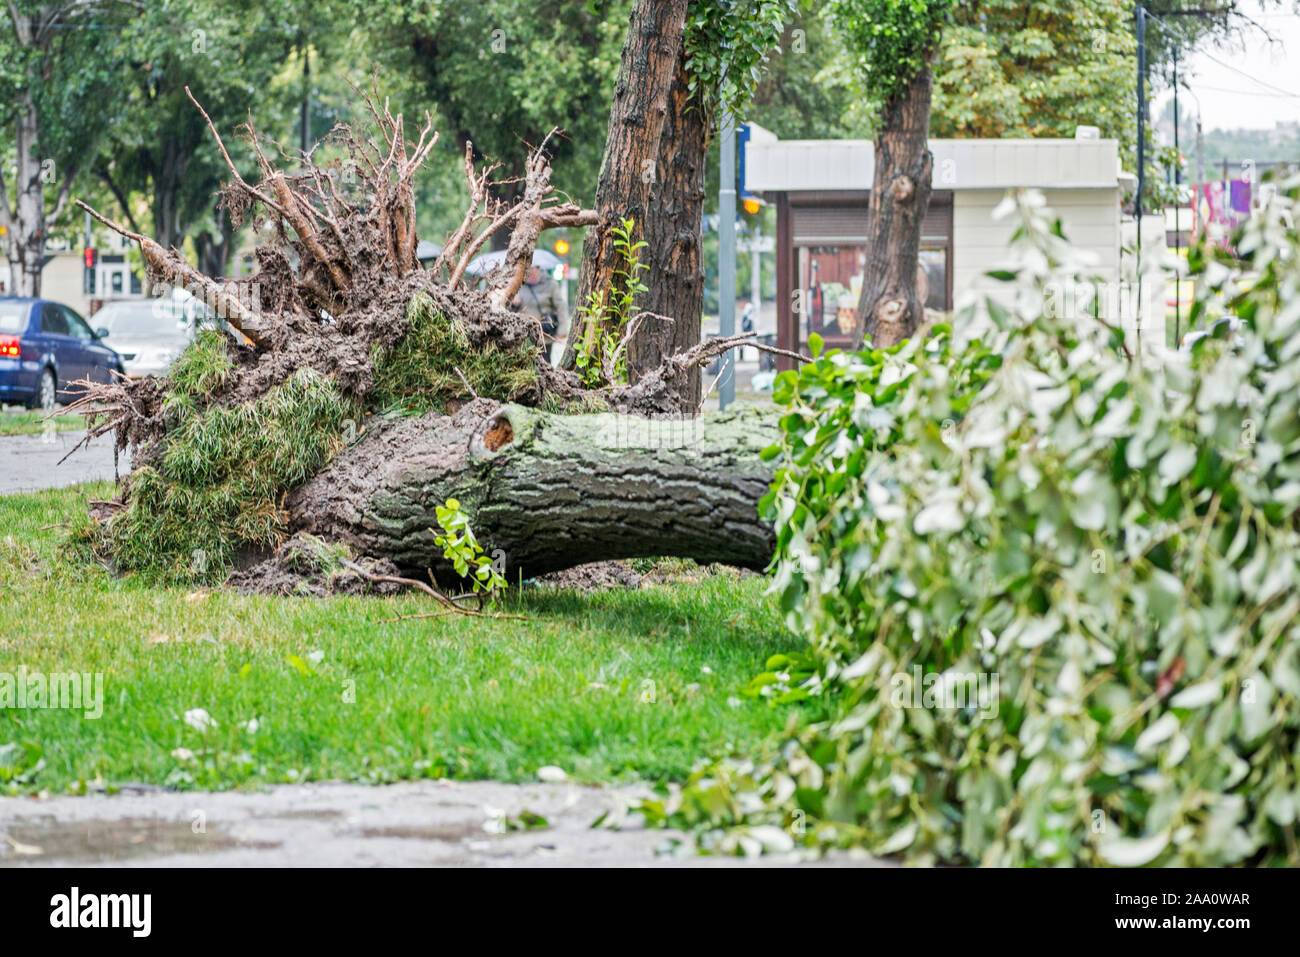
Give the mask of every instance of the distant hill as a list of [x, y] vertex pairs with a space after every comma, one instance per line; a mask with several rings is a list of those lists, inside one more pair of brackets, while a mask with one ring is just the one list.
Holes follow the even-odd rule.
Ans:
[[[1233, 174], [1237, 173], [1244, 161], [1252, 161], [1261, 172], [1279, 164], [1290, 164], [1293, 168], [1300, 167], [1300, 122], [1280, 122], [1272, 129], [1209, 130], [1204, 132], [1204, 159], [1207, 175], [1221, 175], [1222, 164], [1226, 159]], [[1189, 171], [1194, 168], [1194, 131], [1189, 131], [1182, 140]]]

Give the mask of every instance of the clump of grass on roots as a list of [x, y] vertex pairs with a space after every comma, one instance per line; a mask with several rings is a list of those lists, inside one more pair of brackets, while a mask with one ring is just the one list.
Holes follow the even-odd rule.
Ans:
[[370, 399], [377, 408], [401, 408], [419, 415], [430, 410], [445, 411], [447, 400], [470, 398], [456, 369], [463, 373], [477, 395], [505, 401], [512, 400], [537, 389], [536, 347], [528, 344], [503, 349], [490, 342], [473, 347], [464, 329], [459, 323], [439, 312], [428, 295], [415, 295], [408, 307], [408, 331], [397, 345], [387, 350], [377, 349], [373, 357], [375, 369], [375, 386]]
[[315, 474], [341, 446], [346, 421], [358, 415], [355, 405], [343, 397], [335, 383], [311, 369], [303, 369], [255, 401], [228, 407], [195, 408], [194, 399], [214, 382], [215, 365], [206, 354], [202, 370], [197, 359], [184, 369], [171, 397], [181, 422], [167, 434], [161, 455], [129, 476], [127, 507], [112, 517], [104, 531], [103, 544], [120, 570], [142, 572], [166, 581], [216, 580], [223, 577], [240, 548], [271, 548], [280, 540], [287, 524], [280, 497]]
[[197, 334], [194, 340], [177, 358], [170, 369], [168, 377], [171, 384], [171, 396], [205, 401], [214, 395], [225, 383], [234, 366], [227, 353], [225, 335], [220, 330], [204, 329]]

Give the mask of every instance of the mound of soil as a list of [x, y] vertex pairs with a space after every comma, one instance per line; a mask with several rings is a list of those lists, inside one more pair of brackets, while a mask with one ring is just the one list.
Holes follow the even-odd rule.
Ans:
[[561, 589], [571, 589], [581, 591], [589, 591], [609, 587], [639, 588], [643, 578], [622, 562], [614, 561], [603, 561], [586, 564], [540, 576], [533, 580], [537, 586]]
[[[397, 594], [403, 586], [392, 582], [374, 582], [354, 570], [342, 566], [326, 544], [310, 535], [297, 534], [284, 541], [272, 555], [231, 573], [227, 580], [227, 585], [244, 594], [297, 595], [307, 597], [323, 597], [329, 595]], [[398, 575], [398, 570], [393, 563], [385, 559], [360, 558], [354, 561], [373, 575]]]

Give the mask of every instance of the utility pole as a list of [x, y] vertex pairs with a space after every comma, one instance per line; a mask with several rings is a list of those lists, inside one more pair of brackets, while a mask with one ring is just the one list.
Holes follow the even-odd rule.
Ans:
[[[735, 173], [735, 134], [734, 119], [729, 110], [724, 109], [720, 126], [719, 252], [718, 282], [719, 316], [719, 333], [724, 339], [735, 334], [736, 249], [735, 236], [736, 202]], [[719, 408], [724, 409], [735, 400], [735, 361], [734, 350], [728, 350], [722, 357], [719, 378]]]
[[92, 251], [92, 225], [90, 213], [86, 212], [84, 216], [83, 276], [83, 293], [90, 297], [96, 293], [95, 282], [95, 268], [92, 262], [94, 255]]
[[[1179, 49], [1175, 46], [1173, 60], [1173, 96], [1175, 164], [1174, 178], [1175, 186], [1175, 255], [1181, 254], [1180, 212], [1182, 199], [1181, 182], [1182, 157], [1180, 148], [1179, 131], [1178, 76], [1178, 61]], [[1181, 269], [1175, 276], [1175, 346], [1180, 342], [1181, 308]]]
[[309, 48], [305, 41], [302, 46], [303, 56], [303, 98], [301, 106], [300, 137], [300, 150], [305, 154], [310, 149], [310, 97], [311, 99]]
[[1135, 213], [1137, 224], [1138, 269], [1140, 274], [1140, 261], [1142, 238], [1143, 195], [1145, 184], [1145, 148], [1146, 102], [1145, 77], [1146, 73], [1146, 10], [1140, 2], [1136, 9], [1138, 70], [1137, 83], [1137, 192], [1135, 200]]
[[1196, 126], [1196, 155], [1197, 153], [1195, 176], [1198, 187], [1203, 187], [1205, 180], [1203, 132], [1201, 114], [1198, 103], [1198, 110]]
[[1137, 117], [1136, 172], [1137, 178], [1136, 195], [1134, 204], [1136, 233], [1135, 273], [1137, 284], [1137, 313], [1135, 318], [1137, 348], [1140, 356], [1142, 341], [1142, 322], [1146, 305], [1145, 286], [1142, 269], [1143, 196], [1146, 182], [1145, 163], [1146, 91], [1145, 83], [1146, 69], [1146, 9], [1140, 2], [1136, 9], [1137, 52], [1138, 64], [1137, 89]]

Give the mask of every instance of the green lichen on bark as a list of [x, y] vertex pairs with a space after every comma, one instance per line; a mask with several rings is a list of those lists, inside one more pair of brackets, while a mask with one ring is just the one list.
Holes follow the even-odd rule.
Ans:
[[773, 469], [759, 454], [778, 437], [774, 418], [763, 410], [751, 408], [693, 417], [650, 419], [619, 414], [555, 415], [536, 409], [481, 401], [450, 415], [381, 421], [355, 447], [297, 492], [289, 502], [301, 529], [331, 540], [348, 542], [358, 553], [384, 555], [407, 569], [437, 568], [440, 554], [434, 543], [435, 506], [451, 497], [460, 500], [482, 540], [501, 550], [507, 567], [531, 576], [596, 560], [674, 555], [753, 568], [764, 568], [773, 553], [772, 529], [758, 517], [758, 503], [770, 485]]

